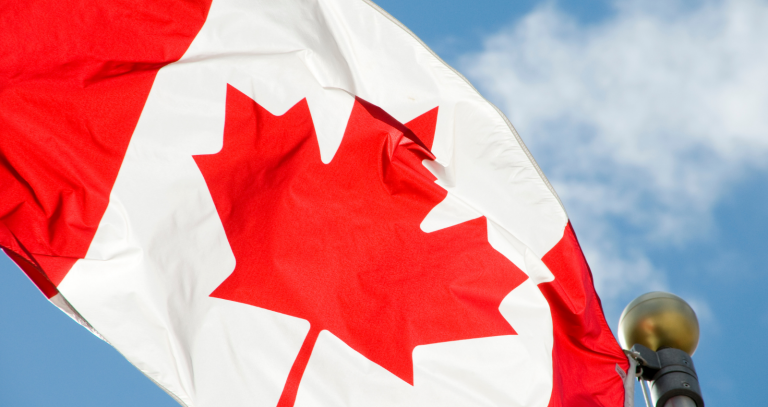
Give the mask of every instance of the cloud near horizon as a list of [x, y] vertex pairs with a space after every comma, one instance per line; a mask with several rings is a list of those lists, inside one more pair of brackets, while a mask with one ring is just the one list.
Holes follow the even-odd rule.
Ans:
[[[626, 301], [646, 290], [668, 289], [666, 270], [652, 262], [648, 252], [661, 246], [682, 246], [711, 234], [716, 206], [729, 194], [731, 185], [754, 171], [768, 169], [768, 7], [768, 3], [759, 1], [730, 1], [706, 2], [694, 8], [675, 2], [616, 2], [610, 16], [596, 23], [582, 24], [550, 3], [485, 39], [482, 51], [464, 56], [458, 65], [473, 83], [510, 118], [560, 195], [580, 237], [609, 316], [617, 316]], [[705, 300], [693, 299], [704, 311]]]

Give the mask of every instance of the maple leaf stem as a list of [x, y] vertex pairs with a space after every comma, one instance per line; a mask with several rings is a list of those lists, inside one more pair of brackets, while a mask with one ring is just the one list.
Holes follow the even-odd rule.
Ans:
[[291, 368], [286, 382], [280, 398], [276, 407], [293, 407], [301, 380], [307, 365], [321, 329], [312, 324], [308, 333]]

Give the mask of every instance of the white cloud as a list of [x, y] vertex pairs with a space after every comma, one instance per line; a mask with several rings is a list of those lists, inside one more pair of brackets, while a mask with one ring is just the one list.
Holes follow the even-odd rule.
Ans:
[[486, 39], [482, 52], [465, 56], [459, 66], [477, 86], [510, 117], [564, 201], [594, 271], [597, 287], [604, 299], [616, 299], [616, 304], [607, 306], [609, 312], [629, 297], [650, 289], [665, 288], [664, 274], [647, 259], [646, 251], [658, 245], [679, 245], [705, 235], [711, 226], [714, 206], [728, 193], [730, 184], [754, 168], [766, 169], [768, 159], [768, 3], [755, 1], [706, 2], [692, 9], [673, 2], [637, 1], [615, 3], [615, 14], [600, 22], [585, 26], [551, 5], [538, 9], [506, 29]]

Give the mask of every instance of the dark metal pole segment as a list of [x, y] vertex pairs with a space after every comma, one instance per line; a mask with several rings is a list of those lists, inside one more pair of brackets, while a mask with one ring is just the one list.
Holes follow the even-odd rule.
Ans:
[[643, 370], [642, 378], [650, 383], [652, 403], [656, 407], [704, 407], [704, 402], [702, 397], [697, 375], [691, 357], [684, 351], [673, 348], [662, 348], [655, 352], [640, 344], [635, 344], [631, 349], [639, 354], [638, 361]]

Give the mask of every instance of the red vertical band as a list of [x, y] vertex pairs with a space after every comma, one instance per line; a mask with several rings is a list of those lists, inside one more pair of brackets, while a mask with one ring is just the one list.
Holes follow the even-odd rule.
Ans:
[[567, 224], [562, 240], [541, 259], [556, 277], [554, 281], [539, 285], [549, 304], [552, 313], [554, 332], [553, 367], [554, 374], [553, 393], [549, 406], [610, 407], [623, 406], [624, 400], [623, 382], [614, 369], [617, 362], [624, 370], [628, 369], [628, 362], [606, 322], [600, 301], [594, 289], [591, 272], [570, 223]]
[[[33, 264], [54, 286], [58, 285], [77, 260], [85, 256], [109, 201], [109, 196], [130, 140], [158, 70], [181, 57], [201, 28], [207, 16], [210, 0], [27, 0], [7, 3], [0, 13], [0, 49], [8, 51], [0, 54], [0, 214], [0, 246]], [[24, 270], [29, 264], [17, 261]]]

